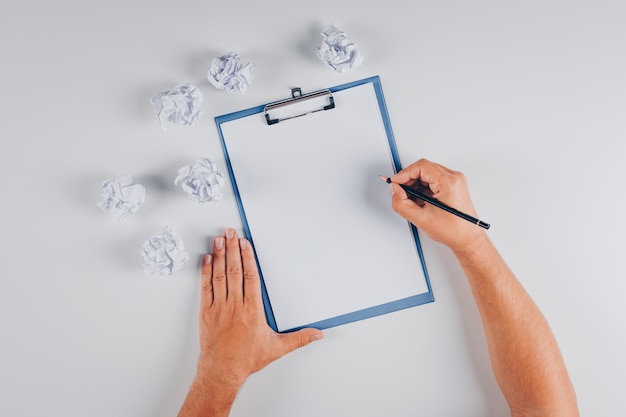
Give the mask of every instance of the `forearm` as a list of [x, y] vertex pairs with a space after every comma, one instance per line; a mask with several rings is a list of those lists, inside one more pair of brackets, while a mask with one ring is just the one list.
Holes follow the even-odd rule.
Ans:
[[481, 316], [489, 349], [492, 365], [496, 379], [508, 402], [513, 415], [560, 416], [578, 416], [575, 395], [555, 339], [543, 315], [507, 266], [491, 242], [485, 234], [474, 242], [471, 248], [454, 251], [466, 275]]
[[229, 413], [236, 396], [243, 382], [242, 379], [224, 372], [219, 372], [201, 364], [185, 401], [177, 417], [226, 417]]

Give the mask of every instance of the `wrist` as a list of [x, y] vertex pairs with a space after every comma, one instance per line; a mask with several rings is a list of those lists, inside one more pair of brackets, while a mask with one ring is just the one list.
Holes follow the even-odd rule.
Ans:
[[239, 390], [245, 379], [230, 371], [225, 367], [219, 365], [215, 366], [209, 359], [201, 360], [198, 362], [197, 372], [186, 399], [177, 417], [196, 417], [200, 416], [223, 417], [228, 416], [233, 403]]
[[244, 382], [248, 375], [240, 371], [238, 366], [226, 360], [216, 360], [207, 355], [201, 355], [197, 365], [196, 376], [196, 380], [205, 381], [205, 382], [216, 381], [226, 387], [235, 387], [237, 390]]
[[477, 230], [475, 234], [472, 234], [470, 238], [458, 242], [454, 245], [450, 247], [458, 260], [468, 260], [477, 256], [481, 256], [493, 246], [487, 234], [481, 230]]

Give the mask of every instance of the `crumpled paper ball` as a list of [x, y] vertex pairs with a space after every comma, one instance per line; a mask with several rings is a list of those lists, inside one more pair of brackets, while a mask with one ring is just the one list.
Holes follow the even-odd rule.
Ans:
[[217, 169], [216, 163], [206, 158], [200, 158], [197, 163], [191, 166], [186, 166], [179, 169], [177, 178], [175, 180], [175, 185], [181, 184], [184, 191], [194, 200], [200, 202], [206, 202], [212, 200], [220, 200], [223, 195], [222, 189], [225, 181], [223, 173]]
[[121, 176], [105, 180], [102, 185], [101, 198], [101, 202], [98, 203], [98, 207], [110, 212], [113, 216], [115, 223], [119, 223], [125, 220], [130, 214], [134, 214], [144, 202], [146, 190], [141, 184], [132, 184], [133, 180], [131, 175], [126, 174]]
[[334, 26], [330, 24], [321, 34], [324, 40], [317, 50], [317, 54], [320, 59], [329, 66], [336, 71], [342, 73], [352, 68], [356, 68], [362, 64], [364, 59], [357, 49], [356, 44], [348, 40], [345, 33]]
[[182, 240], [174, 231], [172, 227], [166, 225], [161, 233], [152, 237], [143, 244], [141, 255], [144, 271], [148, 275], [170, 275], [174, 272], [182, 268], [189, 258], [188, 252], [186, 251]]
[[207, 78], [212, 85], [218, 89], [223, 89], [230, 93], [234, 91], [238, 91], [244, 93], [254, 77], [253, 70], [256, 66], [253, 62], [242, 66], [239, 54], [232, 52], [214, 58], [210, 65]]
[[158, 119], [163, 130], [167, 130], [166, 125], [169, 123], [176, 126], [192, 126], [202, 113], [200, 108], [203, 100], [202, 92], [196, 87], [190, 84], [182, 84], [176, 86], [174, 89], [161, 92], [155, 95], [150, 101], [154, 105]]

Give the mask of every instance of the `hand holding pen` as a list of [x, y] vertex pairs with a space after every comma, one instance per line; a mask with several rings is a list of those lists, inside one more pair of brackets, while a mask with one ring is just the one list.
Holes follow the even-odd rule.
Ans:
[[389, 182], [392, 194], [392, 207], [396, 212], [422, 230], [432, 238], [450, 247], [454, 250], [460, 250], [468, 245], [488, 228], [488, 224], [479, 220], [471, 200], [465, 177], [462, 173], [451, 170], [441, 165], [422, 159], [407, 167], [389, 179], [380, 177]]

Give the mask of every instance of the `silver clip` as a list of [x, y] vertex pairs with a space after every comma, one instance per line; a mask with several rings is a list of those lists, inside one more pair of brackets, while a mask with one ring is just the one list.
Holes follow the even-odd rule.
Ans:
[[[303, 116], [321, 111], [329, 110], [335, 108], [334, 98], [330, 90], [326, 89], [302, 95], [301, 88], [292, 88], [292, 97], [288, 99], [283, 100], [266, 105], [264, 109], [265, 118], [268, 125], [279, 123], [279, 122]], [[279, 116], [272, 118], [269, 114], [270, 110], [274, 112]], [[324, 101], [321, 100], [328, 97], [328, 104], [324, 105]], [[293, 110], [296, 114], [289, 114], [287, 110]], [[286, 109], [287, 105], [291, 108]]]

